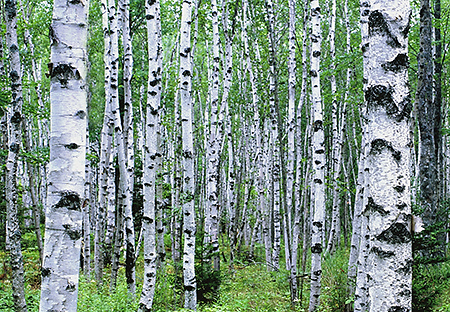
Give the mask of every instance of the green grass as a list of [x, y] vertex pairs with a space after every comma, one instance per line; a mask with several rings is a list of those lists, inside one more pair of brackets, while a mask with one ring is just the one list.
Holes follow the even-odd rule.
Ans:
[[[199, 304], [199, 312], [301, 312], [307, 311], [309, 299], [309, 277], [304, 279], [303, 297], [295, 310], [290, 305], [289, 282], [289, 272], [283, 269], [277, 272], [268, 272], [265, 266], [260, 263], [242, 262], [236, 261], [234, 269], [234, 273], [230, 273], [227, 263], [223, 263], [220, 278], [221, 284], [217, 294], [215, 300], [206, 304]], [[101, 312], [114, 311], [127, 312], [136, 311], [142, 285], [143, 265], [143, 260], [139, 257], [136, 270], [137, 294], [135, 298], [130, 297], [127, 290], [124, 268], [120, 268], [117, 283], [117, 289], [113, 292], [109, 291], [109, 271], [105, 270], [104, 287], [99, 287], [96, 281], [87, 278], [80, 274], [80, 278], [78, 298], [78, 312]], [[332, 257], [325, 256], [322, 265], [323, 270], [321, 303], [320, 312], [344, 312], [345, 304], [351, 301], [346, 295], [348, 250], [339, 250]], [[445, 263], [441, 265], [420, 271], [421, 277], [415, 281], [416, 293], [428, 301], [424, 301], [428, 311], [437, 312], [450, 312], [450, 263]], [[157, 285], [154, 301], [154, 312], [170, 311], [182, 312], [183, 298], [181, 270], [175, 268], [169, 256], [163, 270], [158, 272]], [[23, 251], [25, 271], [26, 286], [25, 291], [29, 312], [35, 312], [39, 310], [40, 283], [39, 260], [37, 250], [31, 246]], [[14, 312], [10, 283], [11, 273], [7, 263], [7, 254], [0, 252], [0, 308], [2, 312]]]

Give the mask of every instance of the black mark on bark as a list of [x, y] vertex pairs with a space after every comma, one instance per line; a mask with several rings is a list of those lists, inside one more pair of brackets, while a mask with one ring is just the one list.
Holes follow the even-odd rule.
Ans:
[[395, 222], [397, 223], [392, 224], [389, 228], [385, 230], [380, 234], [377, 237], [378, 240], [387, 242], [393, 244], [398, 244], [407, 243], [411, 241], [411, 234], [407, 226], [407, 224], [403, 223]]
[[54, 208], [62, 208], [64, 207], [70, 210], [75, 210], [80, 211], [81, 207], [81, 199], [78, 193], [71, 191], [62, 191], [61, 193], [60, 191], [61, 197], [57, 204], [54, 205]]

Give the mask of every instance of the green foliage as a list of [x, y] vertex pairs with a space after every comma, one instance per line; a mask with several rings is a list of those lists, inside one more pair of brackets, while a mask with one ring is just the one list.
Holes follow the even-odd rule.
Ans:
[[212, 265], [212, 258], [219, 255], [214, 253], [213, 248], [211, 244], [204, 244], [204, 235], [206, 235], [203, 231], [199, 231], [196, 237], [195, 271], [197, 283], [197, 299], [199, 303], [208, 303], [216, 301], [218, 297], [218, 292], [222, 278], [220, 272], [215, 270]]
[[139, 296], [133, 299], [128, 292], [124, 272], [124, 267], [119, 270], [117, 285], [117, 288], [111, 293], [107, 284], [99, 288], [97, 284], [94, 280], [86, 280], [83, 275], [80, 276], [80, 280], [78, 298], [78, 312], [105, 312], [114, 311], [133, 312], [137, 310]]
[[347, 297], [347, 270], [349, 253], [347, 249], [340, 249], [332, 256], [326, 255], [322, 265], [322, 270], [323, 274], [322, 281], [321, 306], [320, 311], [331, 311], [336, 312], [340, 311], [344, 312], [346, 305], [352, 299]]
[[263, 312], [284, 311], [290, 311], [289, 290], [289, 283], [287, 282], [288, 272], [284, 270], [277, 272], [267, 272], [265, 265], [252, 265], [244, 267], [236, 267], [236, 272], [234, 276], [226, 276], [223, 280], [218, 301], [213, 305], [201, 308], [200, 311], [229, 311], [250, 312], [259, 311]]
[[[36, 247], [30, 247], [22, 250], [24, 264], [25, 292], [28, 309], [31, 312], [36, 312], [39, 310], [40, 292], [40, 280], [41, 276], [39, 255]], [[0, 268], [0, 311], [5, 312], [15, 312], [13, 301], [11, 285], [11, 268], [9, 264], [9, 258], [8, 254], [4, 252], [0, 252], [0, 262], [2, 265]], [[30, 237], [25, 237], [25, 240], [34, 240]]]
[[[413, 291], [412, 312], [424, 312], [433, 311], [433, 307], [440, 301], [439, 297], [443, 294], [448, 293], [450, 289], [450, 262], [446, 262], [438, 265], [431, 265], [417, 264], [413, 266]], [[445, 302], [443, 306], [447, 309], [439, 309], [439, 311], [449, 311], [450, 304]]]
[[49, 162], [50, 156], [50, 152], [48, 147], [41, 147], [43, 148], [36, 147], [36, 148], [29, 152], [22, 151], [19, 156], [28, 163], [32, 165], [41, 165], [46, 164]]

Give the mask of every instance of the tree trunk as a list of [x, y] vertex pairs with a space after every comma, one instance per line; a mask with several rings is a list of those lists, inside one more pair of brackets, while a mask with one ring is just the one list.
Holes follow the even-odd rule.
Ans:
[[408, 34], [411, 12], [409, 1], [381, 1], [363, 9], [362, 15], [368, 16], [368, 45], [362, 47], [367, 50], [368, 59], [364, 61], [365, 95], [364, 119], [366, 122], [363, 141], [366, 145], [366, 158], [364, 170], [367, 174], [364, 190], [365, 194], [364, 213], [367, 218], [368, 231], [366, 235], [368, 241], [366, 274], [368, 293], [366, 309], [371, 312], [404, 311], [411, 311], [411, 287], [412, 259], [410, 226], [411, 222], [410, 183], [410, 174], [409, 169], [411, 141], [409, 120], [411, 112], [411, 100], [409, 94], [407, 71], [409, 67], [408, 54]]
[[126, 248], [125, 252], [126, 272], [127, 283], [129, 292], [134, 295], [136, 291], [135, 278], [135, 243], [134, 220], [132, 211], [134, 179], [134, 122], [131, 84], [133, 63], [132, 46], [130, 29], [129, 0], [119, 0], [119, 6], [122, 10], [122, 14], [118, 14], [122, 17], [122, 34], [124, 55], [123, 64], [124, 111], [123, 141], [123, 147], [125, 155], [124, 162], [125, 167], [121, 171], [120, 180], [124, 179], [126, 184], [123, 196], [124, 206], [125, 238]]
[[207, 192], [206, 196], [208, 206], [206, 210], [209, 215], [205, 217], [210, 219], [210, 223], [209, 228], [205, 229], [206, 233], [209, 237], [209, 242], [212, 248], [213, 268], [218, 271], [220, 268], [218, 233], [219, 229], [218, 214], [219, 206], [218, 195], [220, 148], [222, 141], [222, 122], [219, 115], [219, 72], [220, 60], [219, 49], [220, 43], [218, 23], [218, 9], [216, 0], [211, 0], [213, 39], [212, 49], [213, 49], [212, 79], [211, 98], [211, 108], [209, 135], [208, 139], [207, 172]]
[[323, 247], [323, 238], [325, 215], [325, 182], [324, 177], [325, 155], [325, 149], [322, 106], [321, 100], [320, 77], [321, 31], [321, 20], [320, 5], [318, 0], [311, 1], [311, 23], [312, 27], [311, 34], [311, 55], [310, 59], [311, 65], [311, 74], [313, 121], [312, 125], [313, 129], [312, 144], [313, 154], [312, 158], [313, 170], [314, 208], [312, 214], [311, 245], [311, 286], [309, 311], [313, 312], [317, 310], [319, 305], [319, 298], [321, 291], [321, 278], [322, 274], [321, 265], [321, 259]]
[[14, 305], [16, 311], [28, 311], [25, 299], [24, 286], [24, 277], [23, 258], [21, 248], [21, 231], [19, 226], [18, 209], [18, 189], [17, 181], [19, 153], [21, 149], [22, 135], [22, 122], [23, 118], [22, 111], [23, 100], [22, 93], [22, 72], [17, 35], [17, 18], [16, 1], [12, 0], [7, 0], [4, 4], [4, 9], [7, 29], [6, 40], [9, 51], [10, 67], [9, 74], [11, 85], [11, 105], [8, 116], [8, 154], [6, 164], [6, 204], [7, 220], [6, 227], [7, 231], [6, 248], [9, 252], [11, 269], [12, 269], [12, 285]]
[[160, 4], [158, 0], [151, 3], [146, 1], [146, 15], [154, 17], [147, 20], [148, 47], [149, 59], [149, 74], [147, 90], [146, 127], [145, 131], [146, 137], [144, 147], [144, 177], [143, 181], [144, 195], [143, 231], [144, 241], [144, 282], [139, 307], [139, 311], [151, 311], [156, 287], [156, 216], [155, 212], [156, 208], [156, 175], [158, 152], [158, 145], [157, 134], [159, 126], [159, 111], [161, 95], [162, 61], [162, 50], [160, 16]]
[[192, 80], [191, 49], [190, 35], [192, 3], [188, 1], [184, 1], [182, 7], [180, 46], [180, 86], [182, 137], [183, 159], [182, 168], [183, 166], [183, 211], [184, 221], [183, 225], [184, 239], [183, 271], [184, 275], [185, 304], [184, 308], [196, 311], [197, 298], [196, 291], [197, 287], [194, 264], [195, 254], [195, 237], [196, 231], [194, 201], [194, 188], [195, 184], [194, 177], [194, 159], [192, 121], [192, 107], [191, 88]]
[[79, 265], [82, 230], [82, 211], [84, 179], [84, 170], [86, 150], [86, 115], [87, 97], [86, 74], [86, 58], [88, 5], [82, 2], [69, 3], [62, 0], [56, 0], [53, 7], [53, 21], [50, 30], [52, 52], [50, 65], [51, 88], [50, 92], [51, 112], [51, 124], [48, 199], [46, 211], [46, 224], [44, 250], [44, 261], [42, 271], [41, 298], [40, 311], [77, 311], [77, 301]]
[[99, 171], [99, 182], [98, 203], [96, 211], [95, 220], [96, 225], [94, 239], [94, 264], [95, 278], [98, 284], [103, 284], [103, 267], [106, 254], [105, 249], [102, 245], [105, 237], [105, 224], [106, 208], [108, 204], [108, 177], [111, 166], [110, 161], [112, 138], [112, 121], [110, 99], [111, 101], [110, 80], [111, 61], [110, 54], [110, 37], [108, 19], [108, 9], [107, 0], [102, 0], [101, 8], [102, 12], [102, 22], [104, 41], [104, 54], [105, 72], [104, 76], [105, 102], [103, 125], [101, 132]]
[[[419, 186], [420, 190], [418, 203], [423, 211], [421, 215], [425, 228], [432, 226], [439, 221], [439, 195], [438, 156], [436, 152], [436, 146], [440, 144], [436, 140], [435, 129], [440, 127], [435, 125], [436, 117], [441, 113], [437, 109], [433, 100], [433, 69], [432, 46], [432, 20], [429, 0], [420, 0], [420, 51], [418, 55], [418, 66], [417, 101], [418, 121], [420, 134], [419, 177]], [[437, 242], [429, 246], [419, 246], [419, 250], [421, 257], [425, 260], [437, 261], [445, 256], [443, 246], [445, 239], [444, 234], [440, 233], [437, 236]], [[430, 234], [424, 234], [424, 244], [429, 244], [431, 238]]]

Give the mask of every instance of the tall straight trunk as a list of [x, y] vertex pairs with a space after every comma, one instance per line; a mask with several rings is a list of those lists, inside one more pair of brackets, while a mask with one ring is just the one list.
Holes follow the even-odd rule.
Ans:
[[410, 129], [411, 101], [407, 82], [409, 65], [408, 54], [408, 33], [411, 13], [409, 1], [405, 0], [393, 2], [388, 0], [375, 2], [362, 13], [368, 17], [368, 30], [367, 61], [364, 61], [365, 95], [364, 119], [366, 129], [363, 140], [366, 146], [366, 158], [364, 170], [367, 174], [364, 188], [365, 196], [363, 212], [367, 216], [368, 228], [367, 237], [368, 241], [366, 274], [368, 293], [366, 309], [371, 312], [404, 311], [411, 311], [412, 275], [411, 226], [410, 157], [411, 140]]
[[[103, 258], [104, 263], [111, 263], [113, 260], [113, 251], [114, 237], [116, 217], [116, 166], [114, 160], [116, 156], [116, 147], [111, 147], [108, 157], [107, 163], [106, 182], [107, 184], [106, 201], [104, 205], [102, 215], [106, 216], [106, 220], [102, 221], [102, 228], [101, 230], [104, 237], [104, 243], [102, 248], [102, 252]], [[112, 128], [110, 132], [112, 135]], [[106, 209], [106, 215], [105, 212], [105, 207]]]
[[[302, 242], [303, 240], [302, 258], [301, 262], [302, 266], [302, 273], [304, 274], [306, 267], [306, 260], [309, 238], [308, 234], [309, 224], [307, 221], [307, 216], [309, 212], [307, 208], [307, 198], [309, 190], [305, 187], [303, 189], [301, 206], [300, 204], [301, 177], [303, 173], [301, 170], [301, 166], [303, 155], [308, 156], [308, 149], [305, 149], [308, 145], [309, 132], [310, 126], [308, 126], [305, 132], [305, 138], [303, 146], [302, 145], [301, 131], [302, 127], [302, 108], [307, 102], [306, 92], [307, 88], [308, 79], [308, 27], [309, 7], [307, 3], [304, 3], [303, 12], [303, 34], [302, 57], [302, 87], [300, 93], [300, 99], [297, 108], [296, 150], [297, 155], [297, 163], [295, 183], [295, 191], [298, 195], [296, 198], [296, 207], [295, 212], [301, 220], [297, 224], [297, 220], [294, 221], [293, 235], [299, 235], [301, 228], [303, 233]], [[308, 162], [304, 171], [305, 179], [303, 186], [309, 185], [308, 179], [310, 174], [308, 169], [310, 165]], [[300, 285], [300, 289], [299, 302], [302, 302], [303, 296], [303, 285], [304, 279], [302, 278]], [[291, 286], [291, 291], [292, 295], [295, 295], [295, 289]], [[311, 114], [305, 113], [305, 117]], [[297, 211], [303, 207], [303, 211]], [[309, 112], [308, 108], [305, 112]]]
[[50, 98], [51, 106], [51, 122], [48, 200], [46, 210], [45, 240], [44, 247], [44, 260], [42, 272], [40, 311], [77, 311], [77, 301], [79, 265], [82, 230], [82, 211], [84, 180], [84, 172], [86, 149], [86, 119], [87, 111], [86, 60], [88, 3], [78, 2], [70, 3], [64, 0], [56, 0], [53, 7], [53, 19], [50, 34], [51, 38], [51, 62], [49, 67], [51, 80]]
[[434, 16], [435, 20], [434, 35], [435, 46], [434, 57], [434, 72], [433, 70], [434, 78], [434, 106], [436, 111], [435, 118], [435, 126], [434, 130], [435, 142], [435, 152], [437, 156], [438, 168], [438, 198], [443, 198], [444, 194], [444, 168], [443, 146], [443, 138], [441, 130], [442, 126], [442, 111], [443, 113], [442, 104], [442, 63], [443, 65], [442, 53], [441, 18], [441, 0], [434, 0]]
[[[32, 201], [32, 215], [34, 230], [36, 234], [37, 244], [38, 250], [39, 252], [40, 264], [42, 267], [43, 259], [43, 248], [41, 231], [40, 226], [41, 213], [39, 205], [39, 200], [37, 192], [38, 191], [37, 182], [35, 178], [35, 171], [30, 161], [27, 161], [26, 168], [29, 181], [31, 201]], [[31, 153], [31, 140], [27, 125], [23, 124], [24, 134], [24, 146], [27, 153]]]
[[[91, 171], [93, 170], [91, 161], [86, 158], [85, 167], [85, 176], [84, 201], [82, 207], [83, 216], [82, 235], [83, 235], [82, 242], [82, 255], [83, 261], [82, 265], [84, 276], [90, 280], [90, 264], [91, 260], [90, 256], [91, 252], [90, 245], [90, 237], [91, 229], [90, 210], [91, 204], [94, 199], [90, 197], [91, 193], [91, 182], [92, 184], [91, 176], [92, 178]], [[86, 147], [87, 151], [92, 152], [90, 149], [89, 138], [89, 126], [86, 129]]]
[[[295, 218], [295, 212], [293, 212], [293, 202], [295, 201], [294, 184], [295, 146], [295, 132], [296, 128], [295, 113], [295, 104], [296, 64], [296, 59], [295, 55], [296, 49], [296, 37], [295, 33], [296, 19], [296, 9], [295, 11], [296, 4], [295, 0], [289, 0], [289, 49], [288, 70], [289, 74], [288, 85], [288, 116], [287, 129], [288, 141], [286, 154], [287, 154], [286, 192], [286, 208], [285, 215], [286, 222], [290, 223], [291, 217], [290, 217], [293, 213]], [[286, 257], [286, 266], [288, 270], [291, 270], [291, 274], [296, 275], [296, 269], [297, 268], [292, 268], [294, 261], [294, 247], [297, 254], [298, 241], [297, 237], [297, 247], [292, 243], [289, 249], [286, 249], [288, 247], [288, 241], [285, 239], [285, 254], [287, 255], [290, 249], [290, 258]], [[286, 234], [285, 237], [290, 236], [290, 240], [296, 240], [288, 231], [292, 224], [285, 224], [285, 230]], [[286, 218], [286, 214], [290, 216]], [[296, 259], [294, 265], [296, 267]], [[292, 287], [292, 279], [290, 283]], [[298, 258], [296, 253], [295, 258]]]
[[[302, 112], [306, 99], [307, 75], [307, 57], [308, 37], [307, 33], [308, 5], [304, 4], [303, 24], [302, 55], [302, 76], [300, 93], [300, 97], [296, 112], [296, 121], [294, 128], [295, 141], [293, 146], [296, 159], [291, 160], [295, 163], [295, 179], [292, 185], [294, 194], [293, 198], [294, 212], [293, 210], [294, 219], [292, 229], [292, 238], [290, 276], [290, 293], [292, 306], [297, 306], [298, 302], [298, 282], [297, 273], [298, 251], [299, 239], [301, 228], [301, 219], [302, 207], [300, 198], [301, 192], [302, 160], [303, 156], [302, 149], [302, 121], [303, 117]], [[290, 62], [295, 61], [295, 0], [291, 0], [289, 5], [290, 9]], [[295, 86], [294, 84], [293, 94], [289, 99], [295, 99]], [[291, 80], [295, 82], [295, 66]], [[289, 191], [289, 183], [288, 184]]]
[[[131, 205], [132, 201], [132, 194], [130, 186], [130, 176], [127, 169], [127, 162], [128, 164], [124, 134], [121, 119], [119, 105], [118, 82], [119, 57], [118, 48], [118, 23], [116, 11], [116, 5], [113, 0], [108, 0], [111, 43], [111, 73], [110, 86], [112, 94], [111, 97], [111, 109], [114, 121], [114, 139], [116, 146], [119, 171], [119, 192], [118, 196], [119, 206], [117, 219], [120, 220], [120, 213], [123, 213], [123, 220], [125, 228], [126, 266], [126, 275], [128, 291], [133, 295], [135, 292], [135, 268], [134, 257], [135, 253], [134, 230]], [[112, 288], [115, 288], [114, 283], [111, 283]], [[118, 226], [120, 222], [116, 222]]]
[[7, 0], [4, 4], [4, 12], [6, 12], [6, 25], [7, 29], [6, 40], [9, 49], [10, 67], [9, 74], [11, 85], [11, 106], [9, 111], [7, 124], [9, 132], [8, 139], [8, 155], [6, 163], [6, 196], [7, 218], [6, 228], [7, 232], [6, 247], [9, 252], [10, 259], [10, 263], [12, 270], [12, 285], [14, 305], [16, 311], [28, 311], [25, 299], [24, 286], [24, 277], [23, 258], [21, 248], [21, 233], [19, 225], [18, 212], [18, 200], [17, 177], [19, 153], [21, 149], [22, 135], [22, 122], [23, 118], [22, 111], [23, 100], [22, 93], [22, 73], [17, 34], [17, 18], [16, 1], [12, 0]]
[[159, 126], [159, 114], [161, 95], [162, 63], [162, 50], [160, 16], [160, 5], [159, 1], [146, 2], [146, 15], [153, 17], [147, 20], [148, 49], [149, 57], [149, 74], [147, 90], [146, 120], [144, 152], [144, 176], [143, 180], [144, 194], [143, 230], [144, 242], [144, 282], [139, 307], [139, 311], [151, 311], [156, 287], [156, 215], [155, 211], [156, 207], [156, 184], [158, 143], [157, 134]]
[[332, 71], [330, 79], [332, 98], [332, 103], [331, 107], [332, 113], [332, 161], [331, 161], [333, 180], [332, 179], [333, 190], [332, 211], [331, 226], [329, 234], [328, 244], [326, 252], [332, 254], [335, 250], [340, 237], [340, 210], [338, 197], [339, 197], [338, 181], [340, 173], [340, 168], [341, 164], [340, 161], [342, 141], [340, 140], [339, 129], [337, 94], [337, 88], [335, 70], [335, 64], [334, 64], [336, 52], [335, 41], [336, 17], [336, 0], [332, 0], [331, 16], [329, 37], [330, 47], [330, 55], [332, 62], [329, 69]]
[[208, 141], [207, 170], [207, 192], [206, 197], [208, 206], [206, 210], [209, 215], [205, 217], [210, 219], [209, 228], [205, 229], [209, 238], [212, 249], [213, 263], [214, 269], [218, 271], [220, 268], [219, 245], [218, 238], [218, 210], [219, 206], [218, 195], [220, 148], [222, 141], [222, 123], [219, 114], [219, 70], [220, 62], [219, 47], [220, 43], [218, 23], [218, 9], [216, 0], [211, 0], [213, 39], [212, 49], [213, 51], [212, 77], [211, 100], [211, 108], [209, 135]]
[[182, 228], [181, 215], [179, 211], [181, 207], [180, 194], [182, 190], [182, 180], [180, 174], [181, 167], [180, 160], [181, 150], [180, 152], [181, 130], [181, 119], [179, 107], [179, 92], [176, 92], [174, 110], [174, 122], [173, 141], [170, 149], [169, 147], [170, 158], [173, 164], [172, 177], [171, 183], [173, 188], [172, 196], [171, 200], [172, 204], [171, 231], [172, 245], [172, 258], [175, 264], [176, 271], [181, 260], [181, 248]]
[[[361, 209], [360, 214], [360, 228], [353, 228], [353, 235], [359, 235], [359, 242], [355, 242], [357, 250], [357, 255], [354, 247], [351, 248], [351, 257], [356, 257], [356, 261], [355, 268], [349, 266], [349, 273], [353, 273], [352, 270], [356, 269], [355, 294], [354, 311], [359, 312], [368, 311], [368, 273], [367, 261], [369, 250], [368, 223], [368, 216], [364, 212], [364, 208], [367, 203], [367, 194], [365, 190], [368, 172], [364, 171], [365, 165], [365, 156], [367, 153], [367, 143], [364, 135], [361, 143], [360, 160], [358, 171], [364, 174], [358, 176], [359, 182], [361, 186], [360, 192], [355, 200], [354, 219], [356, 219], [358, 210]], [[363, 62], [364, 76], [366, 78], [369, 61], [369, 14], [371, 6], [370, 1], [362, 1], [360, 4], [360, 11], [361, 45], [363, 56]], [[361, 114], [367, 109], [363, 106], [359, 109]], [[362, 132], [367, 131], [365, 124], [362, 124]], [[369, 85], [364, 84], [364, 93]], [[353, 246], [353, 239], [358, 239], [358, 236], [352, 237], [352, 246]], [[361, 205], [360, 209], [357, 205]]]
[[321, 44], [322, 39], [321, 30], [321, 20], [320, 5], [318, 0], [313, 0], [311, 3], [311, 53], [310, 57], [311, 67], [312, 105], [313, 113], [312, 128], [313, 126], [312, 145], [313, 153], [312, 157], [313, 168], [314, 208], [312, 214], [311, 245], [311, 286], [309, 311], [312, 312], [316, 311], [319, 305], [319, 298], [321, 291], [321, 278], [322, 274], [321, 265], [321, 259], [323, 247], [323, 236], [325, 216], [325, 182], [324, 178], [325, 156], [325, 148], [323, 122], [323, 115], [321, 99], [320, 78], [320, 66]]
[[272, 143], [272, 162], [273, 196], [273, 225], [274, 237], [272, 261], [273, 270], [279, 270], [279, 257], [281, 242], [281, 216], [280, 212], [281, 208], [281, 203], [280, 186], [282, 185], [281, 180], [281, 162], [279, 126], [282, 126], [279, 122], [279, 112], [277, 94], [278, 90], [276, 77], [277, 73], [276, 68], [276, 41], [275, 26], [276, 22], [274, 14], [274, 6], [272, 0], [268, 0], [267, 5], [269, 33], [270, 72], [269, 84], [270, 96], [269, 100], [270, 106], [271, 129]]
[[196, 311], [197, 297], [196, 291], [197, 287], [194, 264], [195, 254], [195, 237], [196, 231], [194, 201], [194, 191], [195, 187], [194, 170], [193, 130], [191, 89], [192, 79], [191, 48], [190, 38], [192, 3], [189, 1], [184, 1], [182, 7], [180, 46], [180, 88], [181, 110], [183, 162], [182, 160], [183, 174], [183, 213], [184, 221], [183, 225], [184, 239], [183, 272], [185, 295], [185, 308]]
[[125, 248], [126, 277], [129, 292], [134, 295], [136, 290], [135, 279], [135, 243], [134, 220], [132, 211], [134, 178], [134, 122], [131, 84], [133, 64], [132, 46], [130, 28], [129, 4], [129, 0], [119, 0], [119, 6], [123, 14], [119, 14], [122, 18], [122, 36], [124, 56], [123, 63], [123, 86], [124, 90], [123, 135], [124, 162], [125, 168], [121, 170], [121, 179], [124, 172], [125, 187], [123, 196], [124, 208], [125, 236]]
[[[360, 253], [360, 245], [363, 240], [362, 236], [365, 232], [361, 231], [362, 221], [363, 215], [362, 217], [364, 194], [364, 152], [365, 151], [361, 150], [358, 165], [358, 178], [356, 186], [355, 202], [353, 215], [352, 228], [352, 234], [350, 246], [350, 252], [348, 266], [348, 272], [347, 276], [348, 282], [348, 296], [351, 297], [355, 295], [356, 281], [358, 265], [358, 256]], [[351, 304], [346, 307], [348, 312], [352, 311]], [[364, 146], [364, 141], [361, 145]]]
[[102, 14], [102, 22], [104, 41], [104, 55], [105, 70], [104, 75], [105, 103], [103, 123], [101, 133], [99, 169], [99, 182], [98, 203], [95, 218], [96, 216], [95, 224], [96, 223], [94, 238], [94, 264], [95, 278], [98, 284], [102, 284], [103, 274], [103, 267], [105, 255], [105, 249], [102, 247], [105, 236], [105, 220], [108, 197], [108, 174], [110, 166], [109, 161], [111, 152], [112, 136], [110, 94], [110, 71], [111, 67], [110, 60], [110, 37], [108, 19], [108, 9], [107, 0], [102, 0], [101, 6]]
[[[439, 205], [439, 197], [438, 156], [436, 152], [436, 147], [440, 142], [436, 142], [435, 127], [436, 116], [440, 114], [433, 100], [433, 69], [432, 46], [432, 22], [430, 4], [430, 0], [420, 0], [420, 51], [418, 57], [418, 81], [416, 98], [417, 98], [418, 121], [420, 134], [419, 175], [419, 204], [423, 210], [422, 215], [422, 219], [425, 227], [430, 226], [439, 221], [438, 213]], [[441, 233], [437, 235], [437, 245], [429, 246], [420, 246], [419, 250], [421, 257], [436, 260], [444, 257], [444, 237]], [[426, 245], [431, 240], [431, 235], [425, 235]]]

